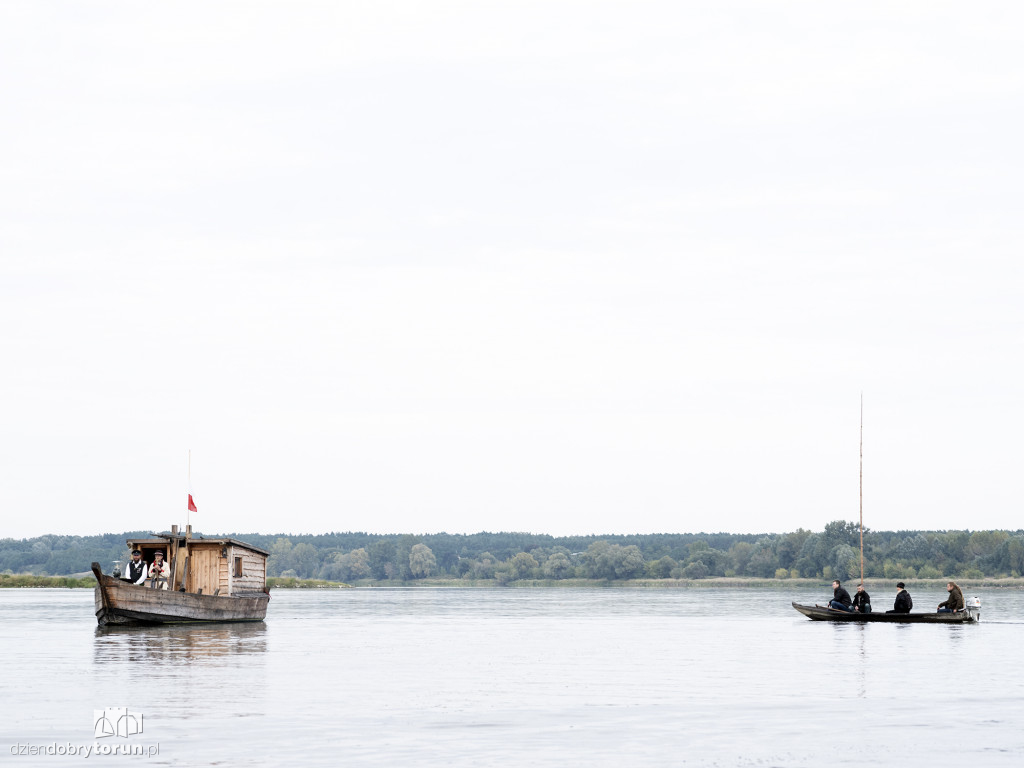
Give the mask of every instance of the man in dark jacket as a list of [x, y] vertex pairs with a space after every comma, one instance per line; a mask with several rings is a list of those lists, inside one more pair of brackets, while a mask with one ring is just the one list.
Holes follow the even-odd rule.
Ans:
[[949, 593], [949, 599], [943, 602], [938, 605], [938, 612], [955, 612], [964, 610], [965, 606], [965, 602], [961, 590], [953, 581], [947, 582], [947, 590]]
[[853, 608], [855, 612], [866, 613], [871, 613], [871, 608], [870, 597], [861, 583], [858, 587], [856, 593], [853, 598]]
[[906, 590], [904, 582], [898, 582], [896, 586], [898, 590], [894, 605], [894, 609], [885, 613], [910, 613], [913, 605], [912, 600], [909, 594]]
[[853, 611], [851, 604], [852, 602], [849, 594], [846, 589], [842, 587], [839, 580], [834, 580], [832, 584], [834, 592], [834, 597], [829, 603], [829, 608], [849, 612]]

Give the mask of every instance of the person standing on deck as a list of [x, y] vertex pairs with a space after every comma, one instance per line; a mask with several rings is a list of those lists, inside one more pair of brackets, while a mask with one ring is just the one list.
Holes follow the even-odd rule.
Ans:
[[910, 613], [913, 605], [912, 600], [909, 594], [906, 590], [904, 582], [898, 582], [896, 586], [898, 591], [894, 604], [893, 610], [887, 611], [888, 614], [899, 613]]
[[828, 608], [852, 613], [853, 609], [851, 606], [852, 601], [847, 590], [841, 586], [841, 582], [835, 579], [832, 583], [834, 594], [833, 599], [828, 603]]
[[131, 555], [131, 559], [125, 568], [123, 578], [128, 581], [134, 584], [140, 585], [144, 583], [148, 575], [148, 565], [142, 560], [141, 551], [135, 549]]
[[947, 612], [952, 613], [964, 610], [965, 604], [961, 589], [953, 581], [947, 582], [947, 590], [949, 593], [949, 599], [939, 604], [937, 612]]
[[154, 554], [154, 561], [150, 569], [150, 577], [152, 580], [152, 587], [160, 589], [167, 590], [171, 574], [169, 566], [163, 559], [163, 551], [156, 551]]
[[855, 612], [864, 613], [864, 614], [871, 613], [871, 608], [870, 597], [864, 588], [863, 584], [859, 584], [856, 593], [853, 598], [853, 608]]

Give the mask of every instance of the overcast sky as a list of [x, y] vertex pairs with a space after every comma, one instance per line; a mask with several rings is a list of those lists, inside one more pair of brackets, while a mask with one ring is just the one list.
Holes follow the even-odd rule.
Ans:
[[868, 528], [1022, 528], [1024, 244], [1024, 8], [1020, 3], [624, 2], [34, 2], [0, 5], [0, 429], [4, 508], [0, 538], [164, 528], [185, 522], [189, 448], [198, 529], [206, 533], [520, 531], [545, 533], [780, 532], [858, 518], [859, 397], [864, 396], [864, 517]]

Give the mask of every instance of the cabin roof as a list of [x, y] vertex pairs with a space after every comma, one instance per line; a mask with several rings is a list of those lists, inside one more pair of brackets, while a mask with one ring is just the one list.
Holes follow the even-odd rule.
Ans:
[[[217, 546], [230, 545], [248, 550], [269, 557], [269, 552], [236, 539], [215, 537], [209, 538], [194, 536], [187, 540], [192, 544], [205, 544]], [[150, 538], [131, 538], [126, 541], [131, 546], [166, 546], [176, 538], [180, 546], [187, 538], [182, 534], [173, 535], [169, 533], [152, 533]]]

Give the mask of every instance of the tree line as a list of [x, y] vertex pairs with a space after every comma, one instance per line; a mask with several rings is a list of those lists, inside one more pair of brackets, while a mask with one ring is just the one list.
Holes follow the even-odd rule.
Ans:
[[[341, 532], [312, 535], [272, 534], [224, 534], [269, 551], [268, 576], [350, 582], [365, 580], [407, 582], [431, 578], [494, 581], [499, 584], [528, 579], [701, 579], [715, 577], [797, 578], [801, 577], [848, 580], [860, 574], [860, 536], [857, 524], [840, 520], [829, 523], [820, 533], [801, 529], [785, 534], [647, 534], [555, 537], [549, 535], [511, 532], [464, 534], [387, 535], [358, 532]], [[865, 575], [870, 578], [985, 578], [1018, 577], [1024, 574], [1024, 531], [864, 531]], [[146, 536], [141, 531], [95, 536], [43, 536], [30, 539], [0, 539], [0, 574], [65, 575], [84, 572], [95, 559], [107, 571], [126, 558], [125, 538]]]

